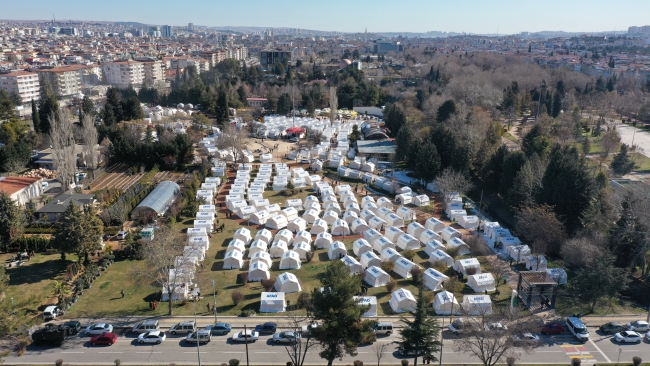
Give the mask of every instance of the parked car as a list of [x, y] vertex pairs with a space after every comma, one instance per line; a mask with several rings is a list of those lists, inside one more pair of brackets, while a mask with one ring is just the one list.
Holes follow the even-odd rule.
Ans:
[[616, 322], [610, 322], [603, 325], [599, 328], [603, 333], [608, 334], [614, 334], [625, 330], [625, 328], [622, 323]]
[[78, 321], [68, 321], [62, 324], [64, 325], [61, 326], [68, 328], [69, 334], [72, 335], [79, 333], [81, 329], [81, 323]]
[[277, 333], [273, 335], [273, 339], [274, 343], [278, 344], [281, 343], [293, 343], [297, 341], [300, 337], [301, 336], [291, 331], [285, 331], [283, 332]]
[[645, 332], [649, 330], [650, 330], [650, 326], [649, 326], [648, 322], [640, 320], [632, 322], [631, 322], [627, 324], [626, 325], [627, 330], [638, 332]]
[[301, 159], [300, 162], [302, 164], [308, 164], [311, 162], [307, 159]]
[[288, 140], [291, 142], [298, 142], [299, 140], [299, 138], [295, 137], [293, 137]]
[[632, 331], [623, 331], [619, 333], [616, 333], [614, 337], [617, 343], [634, 343], [638, 344], [641, 343], [642, 339], [641, 335], [639, 333]]
[[44, 320], [54, 320], [59, 316], [63, 315], [64, 314], [64, 310], [57, 306], [48, 306], [43, 312], [43, 316]]
[[520, 346], [527, 345], [534, 346], [538, 345], [540, 340], [539, 336], [531, 333], [523, 333], [521, 334], [517, 334], [513, 336], [513, 343]]
[[57, 326], [53, 324], [49, 323], [44, 326], [44, 327], [33, 332], [31, 336], [34, 344], [36, 345], [47, 344], [52, 344], [57, 346], [61, 346], [68, 338], [70, 334], [70, 329], [66, 327], [62, 326]]
[[106, 234], [101, 238], [105, 241], [109, 241], [111, 237], [111, 235], [110, 234]]
[[235, 342], [254, 342], [258, 340], [259, 338], [259, 332], [251, 330], [244, 331], [242, 331], [232, 336], [232, 341]]
[[310, 336], [311, 334], [312, 329], [318, 328], [319, 324], [315, 322], [314, 323], [306, 325], [301, 327], [301, 333], [303, 337]]
[[[424, 354], [425, 351], [421, 349], [416, 351], [417, 350], [411, 349], [407, 351], [404, 347], [403, 345], [399, 347], [398, 352], [400, 356], [415, 356], [417, 352], [418, 357], [419, 356], [425, 355]], [[412, 348], [415, 348], [415, 346], [412, 346]]]
[[153, 330], [138, 335], [138, 343], [142, 344], [147, 343], [159, 344], [165, 341], [166, 337], [165, 333], [162, 331], [157, 330]]
[[159, 324], [158, 320], [153, 319], [149, 319], [142, 322], [134, 326], [131, 331], [136, 335], [142, 333], [150, 331], [159, 330]]
[[128, 232], [126, 231], [119, 231], [116, 237], [117, 240], [124, 240], [128, 236]]
[[543, 334], [561, 334], [564, 332], [565, 328], [563, 324], [558, 322], [551, 322], [546, 324], [542, 327], [541, 332]]
[[507, 331], [508, 327], [500, 323], [497, 322], [495, 323], [488, 324], [484, 326], [484, 330], [487, 332], [501, 333]]
[[100, 335], [104, 333], [112, 333], [113, 329], [113, 325], [106, 323], [97, 323], [86, 328], [85, 333], [88, 335]]
[[373, 330], [376, 335], [382, 335], [389, 336], [392, 334], [393, 330], [393, 323], [391, 322], [378, 322], [375, 326]]
[[194, 322], [195, 321], [187, 321], [183, 322], [180, 322], [170, 328], [170, 332], [172, 335], [176, 335], [178, 333], [183, 333], [188, 334], [192, 332], [196, 331], [196, 326]]
[[211, 340], [212, 335], [210, 331], [208, 330], [202, 329], [188, 334], [186, 338], [186, 342], [191, 343], [202, 343], [206, 344], [210, 342]]
[[276, 332], [277, 328], [277, 324], [273, 322], [266, 322], [266, 323], [258, 325], [255, 327], [255, 331], [261, 334], [273, 334]]
[[232, 328], [231, 324], [223, 322], [219, 322], [214, 324], [206, 326], [205, 330], [209, 330], [210, 331], [212, 335], [226, 335], [230, 332]]
[[645, 337], [646, 341], [650, 342], [650, 331], [646, 333]]
[[117, 342], [118, 336], [113, 333], [109, 332], [110, 333], [106, 333], [99, 335], [97, 335], [91, 338], [90, 343], [92, 345], [112, 345]]

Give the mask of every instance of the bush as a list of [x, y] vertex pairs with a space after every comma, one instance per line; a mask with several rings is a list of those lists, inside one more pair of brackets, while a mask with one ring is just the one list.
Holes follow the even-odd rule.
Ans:
[[412, 277], [413, 282], [417, 285], [419, 282], [422, 276], [422, 269], [419, 267], [415, 266], [411, 268], [410, 273]]
[[447, 247], [446, 252], [447, 254], [453, 258], [456, 258], [459, 254], [459, 247]]
[[307, 292], [301, 292], [297, 300], [297, 304], [299, 308], [309, 308], [311, 305], [311, 293]]
[[256, 314], [254, 310], [242, 310], [240, 314], [241, 317], [250, 317], [255, 315]]
[[639, 366], [642, 362], [642, 358], [638, 356], [634, 356], [632, 360], [633, 361], [633, 365], [635, 366]]
[[396, 280], [395, 282], [392, 278], [386, 285], [386, 288], [389, 293], [392, 293], [396, 286]]
[[363, 366], [363, 362], [359, 360], [355, 360], [353, 363], [354, 366]]
[[239, 291], [233, 291], [231, 295], [232, 300], [235, 306], [236, 306], [244, 299], [244, 295]]
[[506, 362], [508, 366], [514, 366], [516, 362], [517, 358], [513, 356], [509, 356], [506, 358]]
[[271, 278], [267, 280], [261, 280], [261, 284], [265, 291], [268, 292], [272, 290], [274, 286], [275, 282], [275, 279]]
[[471, 276], [477, 274], [478, 270], [478, 269], [474, 267], [470, 267], [465, 271], [467, 276]]
[[408, 366], [409, 362], [408, 360], [401, 360], [401, 366]]
[[246, 272], [244, 272], [239, 274], [240, 279], [243, 286], [246, 286], [248, 282], [248, 273]]
[[452, 277], [444, 283], [443, 288], [447, 291], [454, 293], [461, 293], [464, 287], [466, 285], [456, 277]]
[[441, 260], [438, 260], [431, 262], [430, 267], [438, 271], [439, 272], [444, 274], [448, 269], [449, 268], [445, 262]]
[[581, 359], [577, 358], [573, 358], [571, 362], [572, 366], [580, 366], [581, 364]]
[[314, 253], [311, 251], [306, 253], [306, 259], [307, 263], [310, 263], [312, 260], [314, 256]]
[[402, 252], [402, 256], [411, 261], [415, 256], [416, 255], [416, 251], [414, 250], [407, 250]]
[[383, 261], [381, 264], [381, 269], [388, 273], [392, 272], [395, 266], [396, 265], [392, 262], [388, 261]]
[[62, 366], [64, 361], [62, 359], [58, 359], [55, 361], [55, 365], [58, 366]]
[[239, 366], [240, 362], [238, 359], [233, 359], [229, 360], [229, 366]]
[[431, 291], [425, 291], [425, 293], [423, 295], [424, 300], [426, 304], [432, 304], [435, 298], [435, 293]]
[[289, 362], [286, 362], [286, 366], [294, 366], [294, 365], [291, 361], [287, 361]]
[[122, 362], [120, 359], [116, 359], [115, 361], [114, 359], [114, 362], [116, 366], [120, 366]]

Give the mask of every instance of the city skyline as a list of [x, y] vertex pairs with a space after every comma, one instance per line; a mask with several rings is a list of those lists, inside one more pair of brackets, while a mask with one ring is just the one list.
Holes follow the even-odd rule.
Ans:
[[[378, 0], [370, 4], [362, 2], [354, 3], [332, 0], [325, 9], [316, 3], [287, 0], [270, 7], [266, 1], [254, 0], [217, 4], [204, 0], [197, 0], [192, 7], [180, 7], [168, 0], [131, 2], [116, 0], [109, 3], [97, 2], [91, 7], [79, 0], [60, 2], [36, 0], [29, 3], [15, 3], [3, 9], [3, 20], [46, 20], [54, 18], [64, 20], [122, 22], [135, 22], [160, 25], [185, 26], [189, 23], [211, 27], [299, 28], [322, 31], [363, 32], [366, 27], [369, 32], [425, 32], [429, 31], [462, 32], [481, 34], [515, 34], [526, 31], [530, 32], [549, 31], [586, 32], [626, 31], [629, 26], [642, 26], [649, 22], [644, 15], [650, 12], [650, 2], [640, 2], [632, 0], [620, 0], [615, 8], [602, 6], [597, 2], [586, 0], [574, 0], [569, 3], [556, 0], [535, 4], [516, 2], [512, 0], [496, 0], [491, 2], [471, 1], [462, 4], [438, 1], [410, 0], [397, 8], [392, 1]], [[152, 12], [150, 7], [155, 4], [160, 11]]]

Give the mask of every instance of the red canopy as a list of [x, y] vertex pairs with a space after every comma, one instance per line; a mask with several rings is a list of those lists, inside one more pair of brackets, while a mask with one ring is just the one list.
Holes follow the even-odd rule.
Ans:
[[291, 133], [298, 134], [304, 132], [304, 129], [300, 127], [291, 127], [286, 130], [287, 133]]

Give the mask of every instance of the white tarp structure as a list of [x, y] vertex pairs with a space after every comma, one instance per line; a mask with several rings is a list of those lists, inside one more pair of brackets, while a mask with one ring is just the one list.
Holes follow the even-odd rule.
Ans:
[[281, 209], [281, 214], [285, 216], [287, 220], [287, 222], [290, 222], [297, 218], [298, 218], [298, 211], [296, 208], [292, 207], [289, 207], [282, 210]]
[[380, 267], [382, 262], [380, 257], [376, 255], [373, 251], [368, 251], [360, 255], [360, 262], [363, 268], [366, 268], [374, 266]]
[[242, 241], [247, 245], [251, 242], [252, 239], [250, 230], [246, 228], [241, 228], [234, 232], [233, 239], [238, 239]]
[[293, 233], [290, 231], [286, 229], [281, 229], [283, 230], [278, 231], [275, 236], [274, 241], [281, 240], [285, 242], [289, 245], [293, 242]]
[[226, 253], [224, 259], [223, 265], [223, 269], [239, 269], [243, 267], [243, 256], [242, 252], [235, 250], [231, 250]]
[[271, 313], [284, 312], [286, 309], [285, 295], [284, 292], [274, 292], [276, 293], [268, 292], [262, 292], [261, 297], [260, 313]]
[[370, 229], [370, 228], [366, 222], [362, 219], [357, 219], [353, 221], [351, 225], [351, 229], [354, 234], [361, 234]]
[[407, 234], [408, 234], [418, 239], [421, 235], [426, 229], [425, 227], [418, 223], [419, 222], [414, 221], [407, 226]]
[[432, 268], [428, 268], [423, 274], [424, 283], [430, 290], [435, 291], [439, 291], [443, 289], [443, 283], [449, 279], [449, 277], [438, 271]]
[[385, 220], [386, 216], [394, 212], [389, 209], [384, 207], [380, 207], [375, 213], [375, 215], [383, 220]]
[[434, 232], [439, 233], [443, 230], [446, 226], [443, 222], [433, 217], [429, 217], [425, 222], [425, 228]]
[[[446, 251], [446, 247], [440, 242], [437, 240], [433, 239], [425, 243], [425, 248], [424, 250], [427, 255], [432, 256], [432, 253], [436, 251], [437, 250]], [[453, 265], [453, 260], [452, 263]]]
[[257, 232], [257, 233], [255, 237], [255, 240], [259, 240], [263, 241], [268, 244], [272, 242], [273, 237], [272, 232], [266, 229], [262, 229]]
[[458, 218], [458, 224], [465, 229], [470, 230], [474, 230], [478, 228], [479, 224], [479, 220], [478, 216], [470, 215], [468, 216], [462, 216]]
[[265, 224], [266, 227], [272, 230], [278, 230], [286, 227], [288, 224], [287, 218], [283, 215], [275, 215], [267, 220]]
[[303, 218], [297, 217], [287, 225], [287, 229], [292, 232], [295, 233], [305, 230], [307, 226], [307, 222]]
[[359, 306], [370, 306], [369, 310], [362, 314], [362, 317], [377, 317], [377, 300], [376, 296], [354, 296], [353, 298]]
[[563, 285], [567, 284], [567, 275], [566, 271], [562, 268], [548, 268], [545, 270], [559, 285]]
[[358, 214], [354, 212], [350, 211], [348, 211], [343, 214], [343, 220], [350, 225], [351, 225], [354, 220], [358, 219]]
[[504, 236], [499, 239], [505, 249], [506, 248], [512, 246], [517, 246], [522, 244], [518, 237], [508, 236]]
[[314, 243], [318, 249], [329, 248], [329, 247], [332, 243], [333, 240], [332, 235], [326, 232], [323, 232], [318, 234]]
[[187, 232], [188, 237], [202, 237], [207, 236], [207, 233], [205, 228], [189, 228], [188, 227]]
[[415, 212], [407, 207], [401, 206], [396, 210], [395, 214], [401, 218], [405, 221], [411, 221], [415, 219], [416, 217]]
[[390, 276], [378, 266], [371, 266], [366, 269], [364, 280], [368, 284], [373, 287], [378, 287], [386, 285], [390, 280]]
[[284, 254], [284, 253], [288, 251], [288, 246], [286, 242], [282, 240], [278, 240], [274, 242], [269, 250], [269, 254], [270, 254], [272, 258], [281, 258]]
[[257, 261], [249, 266], [248, 277], [248, 281], [254, 282], [264, 280], [270, 279], [270, 275], [269, 268], [267, 264], [261, 261]]
[[382, 261], [387, 261], [394, 262], [398, 260], [398, 259], [403, 257], [394, 249], [389, 247], [387, 247], [381, 251], [381, 257]]
[[463, 241], [459, 238], [458, 237], [454, 237], [447, 241], [447, 248], [457, 248], [458, 252], [459, 255], [463, 255], [470, 254], [471, 252], [469, 246]]
[[364, 239], [368, 241], [368, 242], [372, 244], [372, 243], [376, 238], [381, 236], [381, 233], [378, 231], [374, 229], [369, 229], [363, 233]]
[[393, 210], [393, 203], [388, 198], [384, 197], [380, 197], [376, 202], [376, 204], [379, 208], [384, 207], [390, 210]]
[[359, 261], [358, 261], [354, 258], [348, 255], [344, 256], [346, 257], [341, 258], [341, 261], [347, 265], [350, 270], [350, 274], [359, 274], [363, 272], [363, 268]]
[[353, 242], [353, 251], [355, 255], [360, 257], [362, 254], [368, 251], [372, 251], [372, 247], [370, 243], [364, 239], [358, 239]]
[[437, 315], [449, 315], [453, 313], [455, 315], [461, 315], [461, 308], [455, 297], [451, 292], [446, 291], [442, 291], [437, 293], [434, 300], [433, 307]]
[[236, 250], [241, 252], [242, 254], [246, 251], [246, 247], [244, 242], [238, 239], [234, 239], [229, 242], [227, 249], [228, 251], [232, 250]]
[[383, 230], [386, 226], [388, 226], [386, 221], [376, 216], [371, 216], [365, 221], [367, 222], [369, 227], [375, 230], [379, 231]]
[[389, 304], [395, 313], [401, 313], [409, 311], [414, 311], [416, 306], [416, 300], [410, 291], [402, 288], [395, 291], [391, 294], [391, 299], [389, 300]]
[[403, 234], [403, 235], [399, 237], [396, 244], [400, 249], [405, 250], [419, 250], [421, 246], [420, 245], [420, 241], [412, 236], [408, 234]]
[[256, 225], [266, 225], [267, 222], [270, 217], [270, 215], [267, 211], [263, 210], [251, 214], [250, 217], [250, 223]]
[[315, 235], [321, 234], [322, 233], [326, 233], [328, 230], [328, 225], [326, 221], [322, 219], [318, 219], [314, 221], [310, 230], [310, 234]]
[[328, 248], [328, 256], [329, 260], [337, 259], [338, 258], [342, 258], [347, 255], [347, 250], [345, 246], [342, 242], [338, 241], [334, 241], [336, 242], [331, 243]]
[[395, 244], [383, 236], [380, 236], [375, 239], [372, 243], [373, 248], [377, 253], [381, 253], [384, 249], [389, 248], [395, 249], [396, 248]]
[[388, 224], [395, 227], [403, 227], [404, 225], [404, 221], [401, 217], [394, 213], [389, 213], [391, 214], [386, 215], [385, 219]]
[[311, 235], [310, 233], [304, 230], [300, 231], [298, 231], [293, 239], [293, 243], [294, 247], [299, 243], [306, 243], [307, 245], [311, 245], [312, 240]]
[[433, 231], [428, 229], [424, 231], [423, 231], [419, 237], [419, 240], [423, 243], [427, 243], [431, 241], [431, 240], [442, 241], [442, 237]]
[[409, 260], [403, 257], [399, 257], [395, 262], [394, 272], [399, 275], [403, 278], [412, 278], [411, 271], [414, 267], [418, 267], [416, 264]]
[[518, 245], [516, 246], [511, 246], [507, 247], [507, 253], [510, 258], [519, 263], [525, 261], [525, 258], [531, 254], [531, 251], [528, 245]]
[[294, 244], [293, 251], [296, 252], [301, 260], [306, 260], [307, 258], [307, 254], [312, 252], [311, 251], [311, 245], [310, 245], [305, 242], [300, 242], [296, 244], [294, 241]]
[[457, 272], [461, 272], [464, 276], [468, 276], [468, 271], [471, 268], [475, 268], [476, 272], [474, 274], [481, 274], [481, 268], [478, 259], [474, 258], [470, 258], [468, 259], [459, 259], [454, 262], [454, 268]]
[[392, 242], [397, 242], [397, 241], [401, 236], [405, 234], [403, 231], [398, 228], [393, 226], [389, 226], [385, 231], [385, 237]]
[[455, 238], [460, 238], [462, 237], [462, 233], [461, 233], [457, 230], [451, 227], [446, 227], [441, 231], [441, 235], [445, 242], [449, 242], [452, 238], [457, 237]]
[[545, 256], [541, 255], [531, 255], [527, 257], [525, 257], [525, 264], [526, 268], [530, 271], [542, 271], [547, 269], [548, 264], [546, 259]]
[[292, 207], [299, 211], [303, 209], [302, 208], [303, 204], [301, 199], [287, 199], [285, 202], [285, 207], [287, 208]]
[[413, 204], [419, 207], [426, 206], [428, 206], [430, 203], [430, 198], [426, 195], [418, 195], [413, 198]]
[[430, 253], [429, 263], [430, 262], [432, 263], [437, 261], [441, 261], [447, 264], [448, 268], [454, 265], [454, 259], [445, 252], [442, 250], [438, 249]]
[[339, 214], [333, 211], [326, 211], [323, 216], [322, 219], [327, 222], [328, 225], [333, 225], [338, 219], [339, 221]]
[[307, 223], [312, 224], [318, 219], [319, 219], [319, 211], [313, 209], [309, 209], [304, 213], [302, 217]]
[[467, 216], [467, 211], [465, 210], [449, 210], [449, 214], [450, 220], [455, 221], [459, 221], [460, 218], [464, 216]]
[[256, 253], [252, 256], [250, 261], [250, 265], [252, 265], [258, 262], [260, 262], [264, 263], [270, 268], [272, 264], [272, 259], [269, 253], [267, 252], [261, 252], [261, 251]]
[[474, 275], [468, 276], [467, 285], [471, 288], [478, 293], [483, 293], [486, 291], [491, 292], [496, 290], [495, 284], [495, 280], [491, 273], [482, 273]]
[[405, 193], [399, 194], [395, 196], [395, 202], [399, 204], [408, 204], [412, 203], [413, 197], [412, 193], [408, 192], [410, 193]]
[[464, 295], [462, 303], [462, 307], [465, 312], [470, 315], [487, 315], [492, 314], [492, 303], [489, 295]]
[[257, 239], [251, 243], [248, 254], [248, 257], [251, 258], [258, 252], [266, 252], [268, 249], [268, 245], [265, 241]]
[[288, 293], [301, 292], [301, 286], [297, 278], [294, 274], [289, 272], [285, 272], [278, 276], [274, 287], [277, 292], [282, 292], [286, 294]]
[[281, 258], [279, 266], [279, 270], [292, 269], [299, 269], [301, 266], [301, 262], [299, 254], [293, 250], [289, 250], [284, 253]]
[[348, 224], [344, 220], [340, 219], [337, 219], [332, 226], [331, 233], [333, 236], [350, 235], [350, 230]]

